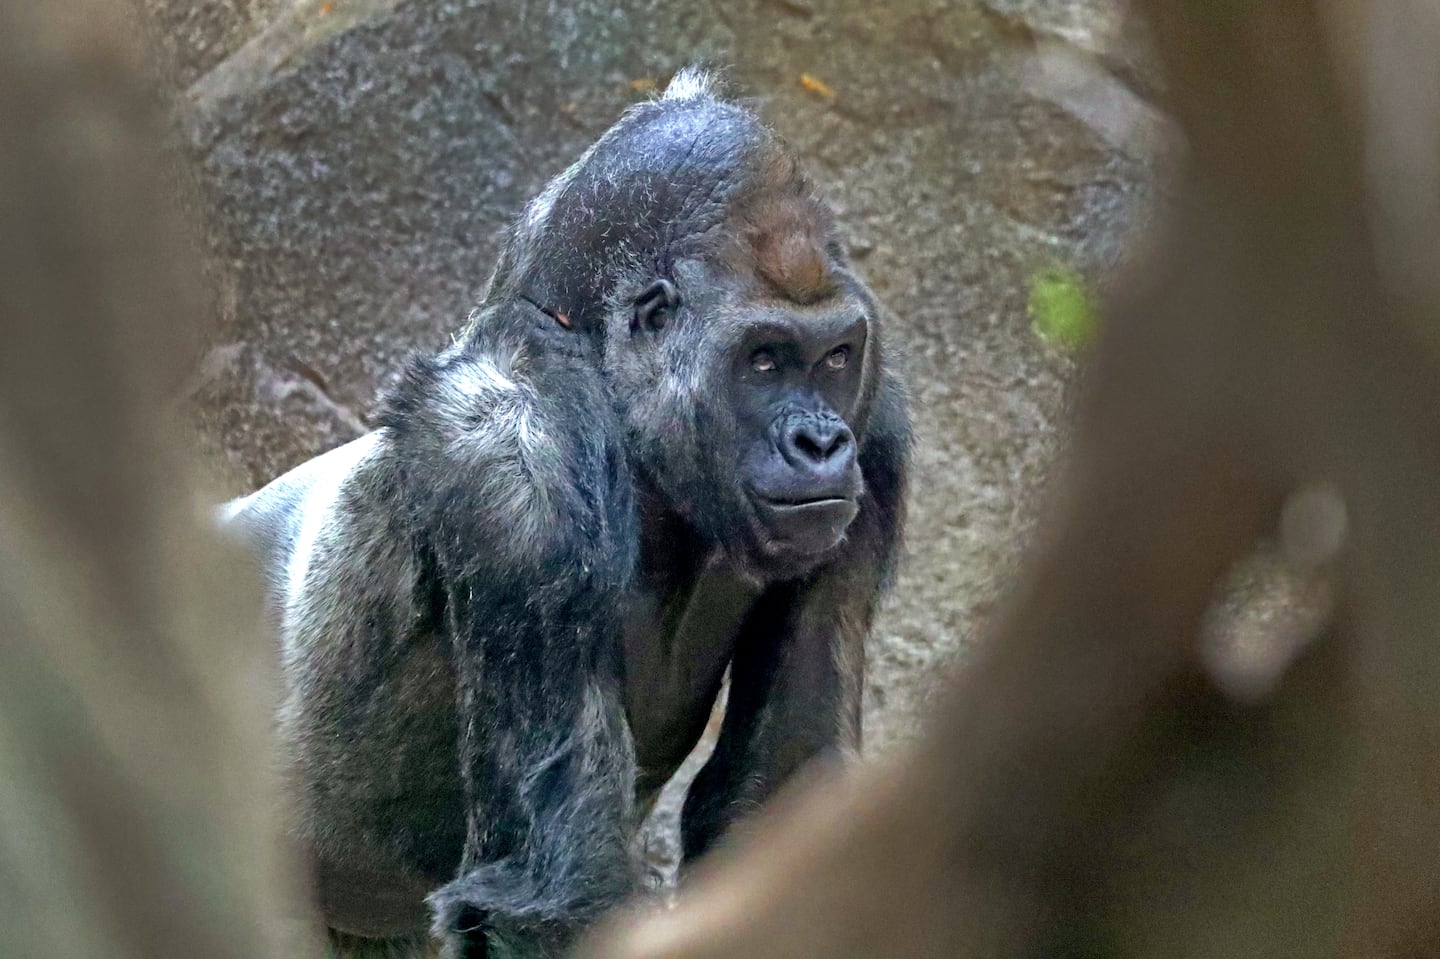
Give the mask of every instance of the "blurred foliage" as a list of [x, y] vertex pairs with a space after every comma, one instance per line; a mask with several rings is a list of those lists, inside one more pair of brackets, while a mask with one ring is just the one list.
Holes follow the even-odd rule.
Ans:
[[1058, 266], [1044, 269], [1032, 275], [1029, 282], [1028, 310], [1035, 333], [1050, 345], [1070, 351], [1080, 351], [1092, 344], [1098, 331], [1099, 319], [1092, 296], [1080, 274], [1071, 268]]

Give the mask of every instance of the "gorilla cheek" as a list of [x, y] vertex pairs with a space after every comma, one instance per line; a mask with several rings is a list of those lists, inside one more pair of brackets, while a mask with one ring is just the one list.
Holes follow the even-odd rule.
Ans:
[[714, 447], [723, 444], [723, 424], [717, 421], [709, 404], [704, 400], [705, 392], [685, 370], [671, 367], [662, 373], [653, 387], [640, 393], [633, 402], [630, 419], [632, 432], [642, 438], [644, 466], [658, 489], [671, 506], [701, 527], [713, 532], [712, 516], [716, 491], [732, 480], [733, 475], [717, 475], [713, 461]]

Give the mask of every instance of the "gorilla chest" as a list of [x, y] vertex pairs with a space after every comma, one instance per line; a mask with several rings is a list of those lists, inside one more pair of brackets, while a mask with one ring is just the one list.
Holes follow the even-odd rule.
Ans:
[[748, 613], [762, 592], [762, 585], [729, 569], [717, 556], [698, 563], [647, 563], [627, 609], [623, 641], [626, 711], [636, 745], [639, 774], [637, 790], [642, 800], [663, 786], [691, 750], [703, 732]]

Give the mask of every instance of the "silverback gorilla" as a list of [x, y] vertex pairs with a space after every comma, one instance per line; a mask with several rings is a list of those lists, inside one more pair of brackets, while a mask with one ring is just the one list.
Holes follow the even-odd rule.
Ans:
[[682, 833], [686, 861], [706, 852], [736, 817], [760, 804], [804, 762], [858, 746], [864, 641], [892, 567], [901, 526], [909, 428], [899, 385], [882, 360], [881, 309], [849, 264], [828, 210], [773, 134], [745, 109], [717, 98], [703, 73], [684, 71], [660, 99], [637, 105], [527, 207], [507, 238], [483, 302], [449, 350], [411, 364], [371, 434], [302, 465], [225, 511], [263, 555], [288, 679], [279, 724], [299, 835], [312, 861], [320, 910], [336, 935], [423, 942], [428, 926], [453, 956], [550, 955], [637, 882], [627, 850], [640, 816], [701, 735], [728, 666], [731, 688], [719, 743], [684, 801]]

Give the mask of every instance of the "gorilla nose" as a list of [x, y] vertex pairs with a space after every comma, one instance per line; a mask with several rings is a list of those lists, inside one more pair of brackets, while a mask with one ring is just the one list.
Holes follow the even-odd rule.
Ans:
[[780, 446], [782, 454], [792, 467], [811, 474], [842, 473], [849, 469], [854, 457], [854, 438], [849, 428], [841, 421], [808, 420], [793, 422], [785, 429]]

